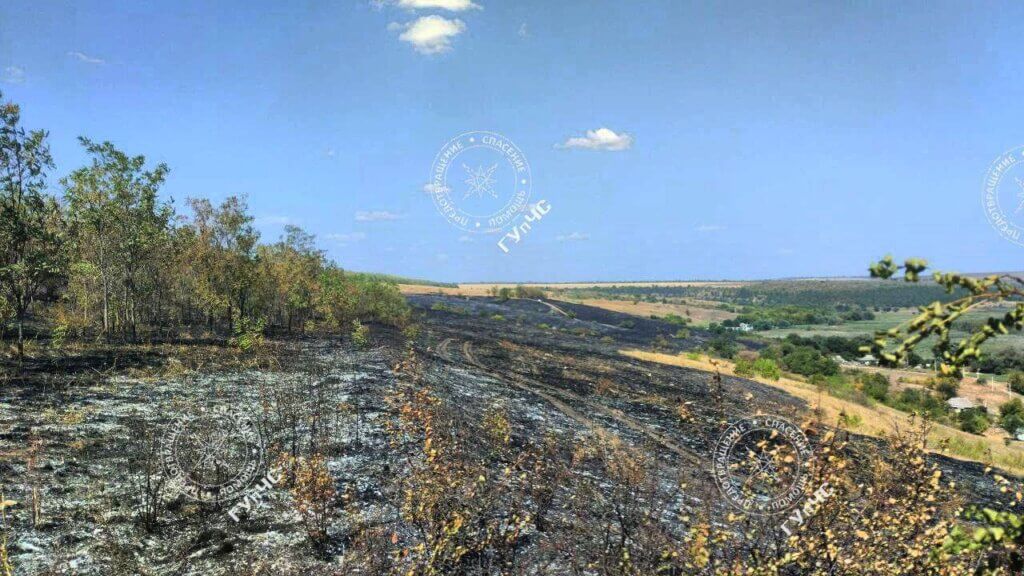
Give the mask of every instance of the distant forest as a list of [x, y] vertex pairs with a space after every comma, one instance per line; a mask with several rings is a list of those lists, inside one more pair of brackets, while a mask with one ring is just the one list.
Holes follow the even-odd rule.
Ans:
[[960, 289], [949, 295], [942, 286], [930, 283], [914, 284], [898, 281], [863, 280], [788, 280], [784, 281], [765, 281], [737, 287], [715, 286], [608, 286], [589, 288], [560, 290], [563, 295], [580, 298], [607, 297], [619, 299], [659, 300], [683, 298], [721, 302], [744, 306], [798, 306], [814, 308], [831, 308], [840, 305], [870, 309], [900, 308], [925, 305], [935, 301], [948, 302], [964, 294]]

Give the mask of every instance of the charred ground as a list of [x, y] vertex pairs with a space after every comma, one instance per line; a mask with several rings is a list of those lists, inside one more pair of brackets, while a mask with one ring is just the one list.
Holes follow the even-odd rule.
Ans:
[[[410, 474], [422, 439], [394, 435], [397, 396], [410, 393], [401, 365], [410, 360], [405, 340], [397, 331], [376, 326], [368, 349], [332, 339], [298, 338], [270, 343], [266, 357], [255, 362], [240, 359], [222, 345], [155, 345], [143, 351], [115, 346], [70, 359], [62, 371], [40, 362], [8, 380], [0, 399], [0, 475], [5, 497], [20, 503], [8, 511], [10, 550], [18, 574], [322, 574], [369, 573], [367, 533], [398, 545], [416, 536], [400, 526], [402, 495], [395, 478]], [[656, 515], [667, 539], [678, 529], [673, 519], [704, 508], [716, 508], [704, 497], [715, 489], [707, 474], [711, 451], [726, 422], [756, 413], [771, 413], [806, 423], [810, 407], [779, 390], [753, 381], [635, 360], [619, 353], [620, 348], [694, 349], [710, 338], [698, 329], [679, 339], [673, 324], [558, 302], [420, 295], [409, 298], [421, 330], [410, 345], [419, 370], [415, 385], [429, 390], [443, 406], [447, 436], [495, 475], [513, 465], [504, 456], [489, 454], [479, 439], [491, 431], [483, 423], [487, 414], [506, 414], [511, 447], [533, 446], [548, 436], [579, 444], [615, 438], [652, 461], [650, 490], [665, 502]], [[288, 486], [271, 491], [266, 504], [234, 523], [226, 505], [198, 504], [158, 486], [161, 471], [154, 455], [168, 426], [181, 416], [227, 404], [256, 414], [273, 454], [300, 457], [322, 453], [334, 488], [325, 538], [313, 546]], [[535, 528], [517, 535], [514, 555], [545, 555], [549, 573], [560, 573], [559, 547], [582, 546], [583, 530], [550, 541]], [[994, 497], [995, 489], [979, 465], [934, 456], [975, 501]], [[584, 464], [575, 470], [596, 499], [614, 488], [604, 469]], [[552, 494], [548, 522], [580, 523], [568, 496]], [[876, 441], [855, 437], [850, 450], [868, 453], [882, 449]], [[483, 573], [493, 557], [467, 559]], [[553, 457], [571, 458], [564, 448], [554, 448]]]

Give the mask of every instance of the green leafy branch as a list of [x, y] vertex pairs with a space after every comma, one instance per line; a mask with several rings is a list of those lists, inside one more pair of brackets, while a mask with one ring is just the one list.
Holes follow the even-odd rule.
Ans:
[[[951, 294], [958, 288], [965, 290], [967, 295], [947, 303], [937, 301], [919, 308], [919, 314], [910, 320], [894, 328], [876, 332], [872, 344], [861, 348], [861, 352], [874, 354], [884, 366], [897, 366], [924, 339], [935, 335], [938, 339], [933, 349], [942, 374], [960, 376], [963, 368], [972, 358], [980, 358], [982, 344], [991, 338], [1008, 333], [1012, 329], [1020, 331], [1024, 326], [1024, 278], [1009, 274], [993, 275], [979, 278], [953, 273], [934, 272], [932, 279]], [[954, 346], [950, 339], [952, 325], [971, 309], [985, 303], [995, 303], [1016, 300], [1016, 306], [1002, 316], [991, 317]], [[903, 265], [897, 265], [889, 255], [869, 267], [872, 278], [890, 279], [902, 269], [905, 282], [919, 282], [928, 265], [925, 260], [914, 258], [906, 260]]]

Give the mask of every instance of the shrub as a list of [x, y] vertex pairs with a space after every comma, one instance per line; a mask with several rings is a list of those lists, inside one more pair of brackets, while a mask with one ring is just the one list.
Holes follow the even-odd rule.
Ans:
[[358, 320], [358, 319], [352, 320], [352, 330], [351, 335], [353, 343], [359, 348], [365, 348], [369, 342], [369, 327], [364, 325]]
[[888, 396], [889, 388], [890, 384], [888, 378], [882, 374], [865, 372], [861, 372], [857, 374], [857, 379], [860, 384], [862, 390], [868, 397], [881, 402], [885, 402]]
[[691, 321], [687, 318], [684, 318], [676, 314], [669, 313], [662, 319], [669, 323], [680, 325], [685, 325]]
[[755, 374], [754, 363], [748, 359], [740, 357], [735, 361], [734, 371], [735, 375], [743, 377], [751, 377]]
[[958, 395], [959, 384], [955, 379], [949, 378], [940, 378], [935, 381], [934, 386], [935, 391], [944, 399], [947, 400]]
[[708, 342], [708, 348], [721, 358], [732, 358], [739, 350], [739, 348], [735, 341], [731, 338], [723, 336], [719, 336]]
[[51, 349], [58, 351], [62, 350], [69, 330], [68, 324], [60, 323], [53, 328], [51, 338], [50, 345]]
[[1008, 383], [1011, 390], [1016, 393], [1020, 394], [1024, 394], [1024, 372], [1020, 371], [1012, 371], [1008, 377]]
[[859, 427], [862, 423], [862, 419], [860, 415], [856, 414], [849, 414], [844, 411], [839, 414], [839, 421], [842, 426], [846, 428], [853, 429]]
[[327, 530], [333, 515], [335, 494], [334, 481], [321, 454], [315, 454], [308, 458], [300, 459], [297, 464], [292, 492], [296, 509], [301, 517], [310, 540], [316, 543], [320, 543], [327, 539]]
[[544, 291], [540, 288], [517, 285], [514, 290], [514, 295], [516, 298], [535, 299], [543, 299], [545, 296]]
[[756, 373], [762, 377], [774, 381], [780, 380], [781, 375], [781, 370], [774, 360], [767, 358], [759, 358], [753, 363], [753, 368]]
[[263, 336], [264, 322], [262, 318], [255, 319], [242, 316], [234, 326], [234, 334], [229, 343], [244, 352], [260, 348], [264, 342]]
[[807, 346], [798, 346], [784, 351], [782, 362], [789, 371], [806, 376], [817, 374], [831, 376], [839, 373], [839, 365], [827, 358], [814, 348]]
[[959, 413], [958, 418], [961, 430], [974, 434], [982, 434], [989, 428], [990, 424], [987, 414], [984, 408], [972, 408], [963, 410]]
[[1000, 415], [999, 422], [1000, 427], [1001, 427], [1012, 435], [1016, 434], [1021, 428], [1024, 428], [1024, 405], [1019, 398], [1015, 398], [999, 406], [999, 411]]

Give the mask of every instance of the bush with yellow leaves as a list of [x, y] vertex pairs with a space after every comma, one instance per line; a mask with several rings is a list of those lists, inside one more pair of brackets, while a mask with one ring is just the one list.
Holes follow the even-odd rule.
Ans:
[[295, 507], [303, 521], [308, 537], [315, 543], [321, 543], [327, 540], [327, 530], [333, 517], [336, 506], [335, 500], [336, 492], [333, 479], [326, 465], [324, 457], [318, 453], [309, 457], [297, 459], [295, 467], [294, 480], [291, 491]]

